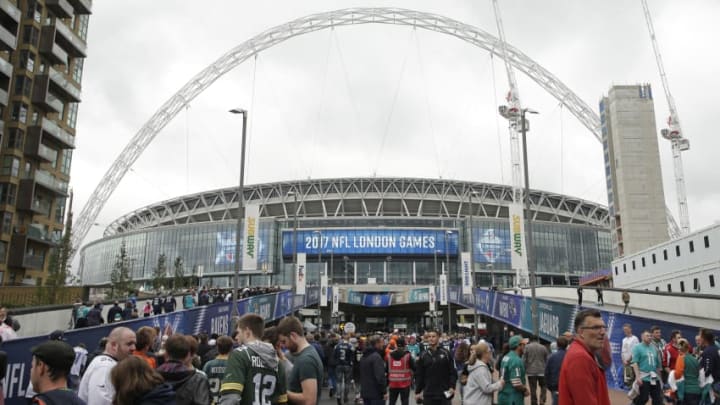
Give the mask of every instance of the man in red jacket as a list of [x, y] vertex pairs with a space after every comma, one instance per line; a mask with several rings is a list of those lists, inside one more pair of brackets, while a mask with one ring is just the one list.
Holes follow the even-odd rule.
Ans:
[[559, 390], [559, 403], [565, 405], [610, 405], [608, 390], [605, 373], [597, 361], [595, 354], [603, 349], [606, 331], [606, 326], [599, 311], [594, 309], [587, 309], [577, 313], [574, 321], [575, 337], [567, 352], [560, 371]]

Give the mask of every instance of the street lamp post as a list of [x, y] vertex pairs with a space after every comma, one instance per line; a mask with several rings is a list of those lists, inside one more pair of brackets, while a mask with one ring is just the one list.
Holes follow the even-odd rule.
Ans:
[[478, 331], [478, 319], [479, 315], [477, 307], [477, 303], [475, 301], [475, 288], [477, 283], [476, 278], [476, 274], [474, 264], [474, 254], [473, 231], [473, 196], [479, 193], [476, 191], [472, 190], [469, 194], [470, 206], [470, 216], [469, 214], [470, 222], [469, 230], [470, 252], [470, 262], [472, 277], [472, 298], [474, 313], [474, 331], [473, 335], [477, 337]]
[[292, 190], [287, 193], [287, 196], [293, 196], [294, 203], [293, 206], [293, 239], [292, 243], [293, 249], [292, 251], [293, 259], [292, 283], [293, 295], [297, 293], [297, 284], [296, 286], [297, 278], [297, 230], [298, 226], [297, 207], [297, 192], [294, 190]]
[[240, 175], [238, 189], [238, 204], [236, 228], [236, 241], [234, 263], [233, 292], [233, 306], [231, 314], [234, 318], [239, 317], [238, 302], [238, 291], [240, 267], [240, 259], [241, 255], [240, 246], [242, 231], [242, 219], [244, 215], [244, 209], [243, 205], [244, 195], [244, 175], [245, 157], [246, 139], [247, 117], [248, 112], [244, 109], [235, 108], [228, 111], [233, 114], [242, 114], [243, 118], [242, 125], [241, 152], [240, 163]]
[[452, 334], [451, 333], [452, 322], [451, 313], [451, 303], [449, 299], [449, 291], [448, 286], [450, 282], [450, 274], [451, 274], [450, 270], [449, 251], [448, 246], [449, 246], [448, 242], [449, 236], [453, 233], [449, 230], [446, 230], [445, 235], [445, 242], [446, 264], [446, 291], [448, 302], [447, 300], [448, 322], [448, 335]]
[[533, 262], [534, 258], [532, 235], [532, 221], [530, 205], [529, 175], [527, 153], [527, 139], [526, 134], [528, 129], [527, 127], [526, 112], [537, 114], [537, 112], [526, 108], [521, 110], [521, 127], [524, 171], [525, 189], [525, 207], [526, 211], [525, 216], [527, 223], [527, 242], [526, 247], [528, 262], [531, 292], [531, 308], [533, 332], [533, 336], [538, 336], [539, 328], [539, 323], [537, 307], [536, 292], [536, 267]]

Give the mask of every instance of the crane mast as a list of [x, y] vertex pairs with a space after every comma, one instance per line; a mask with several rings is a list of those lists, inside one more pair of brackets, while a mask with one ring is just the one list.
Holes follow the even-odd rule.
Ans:
[[[521, 105], [518, 87], [514, 71], [510, 63], [502, 20], [497, 0], [493, 0], [493, 7], [497, 25], [499, 42], [502, 52], [510, 89], [506, 97], [508, 112], [502, 115], [509, 120], [512, 184], [512, 201], [509, 214], [510, 228], [513, 239], [512, 267], [516, 272], [516, 286], [527, 286], [529, 281], [527, 251], [524, 229], [525, 216], [522, 208], [524, 192], [520, 151], [521, 111]], [[518, 237], [521, 248], [520, 254], [515, 254], [517, 247], [516, 241]], [[520, 227], [519, 232], [515, 232], [517, 229], [519, 223]]]
[[683, 166], [681, 152], [688, 150], [690, 146], [688, 139], [684, 138], [674, 99], [670, 91], [669, 85], [667, 77], [658, 44], [649, 8], [646, 0], [641, 0], [646, 21], [655, 56], [658, 69], [668, 105], [670, 115], [667, 121], [668, 128], [661, 129], [661, 136], [670, 141], [672, 150], [676, 190], [678, 203], [681, 234], [686, 236], [690, 231], [689, 216]]

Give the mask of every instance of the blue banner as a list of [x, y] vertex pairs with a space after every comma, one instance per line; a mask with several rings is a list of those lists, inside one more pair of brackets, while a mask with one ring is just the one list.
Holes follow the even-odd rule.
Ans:
[[371, 294], [369, 293], [365, 293], [363, 301], [363, 306], [370, 307], [389, 307], [391, 303], [392, 299], [392, 293], [375, 293]]
[[483, 225], [473, 230], [473, 259], [475, 263], [492, 264], [510, 264], [511, 260], [510, 247], [510, 239], [509, 227], [502, 228], [490, 227], [483, 227], [488, 225]]
[[512, 325], [517, 327], [521, 327], [521, 320], [523, 300], [522, 296], [511, 295], [500, 293], [495, 294], [496, 299], [496, 303], [494, 307], [494, 317]]
[[[326, 255], [332, 253], [336, 255], [399, 255], [432, 256], [436, 254], [442, 256], [447, 251], [451, 255], [458, 255], [458, 230], [452, 230], [447, 234], [445, 230], [429, 229], [324, 229], [316, 231], [312, 230], [298, 230], [296, 252], [305, 253], [309, 256]], [[293, 255], [293, 230], [283, 230], [282, 235], [283, 255], [287, 257]]]
[[[100, 339], [107, 336], [114, 327], [123, 326], [136, 330], [143, 326], [159, 327], [162, 333], [197, 334], [203, 332], [208, 333], [229, 334], [232, 303], [219, 303], [187, 310], [95, 327], [67, 331], [64, 336], [67, 342], [73, 346], [83, 342], [89, 351], [95, 350]], [[2, 384], [6, 405], [23, 405], [27, 403], [24, 397], [28, 386], [32, 357], [29, 349], [47, 340], [47, 336], [23, 338], [3, 343], [1, 349], [8, 354], [8, 363], [6, 377]], [[312, 287], [307, 289], [308, 295], [293, 297], [291, 290], [274, 294], [252, 297], [238, 302], [239, 313], [255, 312], [266, 316], [266, 321], [274, 320], [292, 314], [291, 305], [293, 310], [316, 304], [319, 296], [318, 288]]]

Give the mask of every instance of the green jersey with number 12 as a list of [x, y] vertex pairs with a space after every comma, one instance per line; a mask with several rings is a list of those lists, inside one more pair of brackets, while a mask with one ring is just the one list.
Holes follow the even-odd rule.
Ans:
[[228, 360], [224, 377], [220, 390], [222, 395], [234, 392], [241, 394], [241, 405], [270, 405], [287, 403], [286, 379], [283, 367], [279, 364], [277, 356], [272, 345], [262, 342], [254, 342], [250, 345], [244, 345], [231, 352]]

